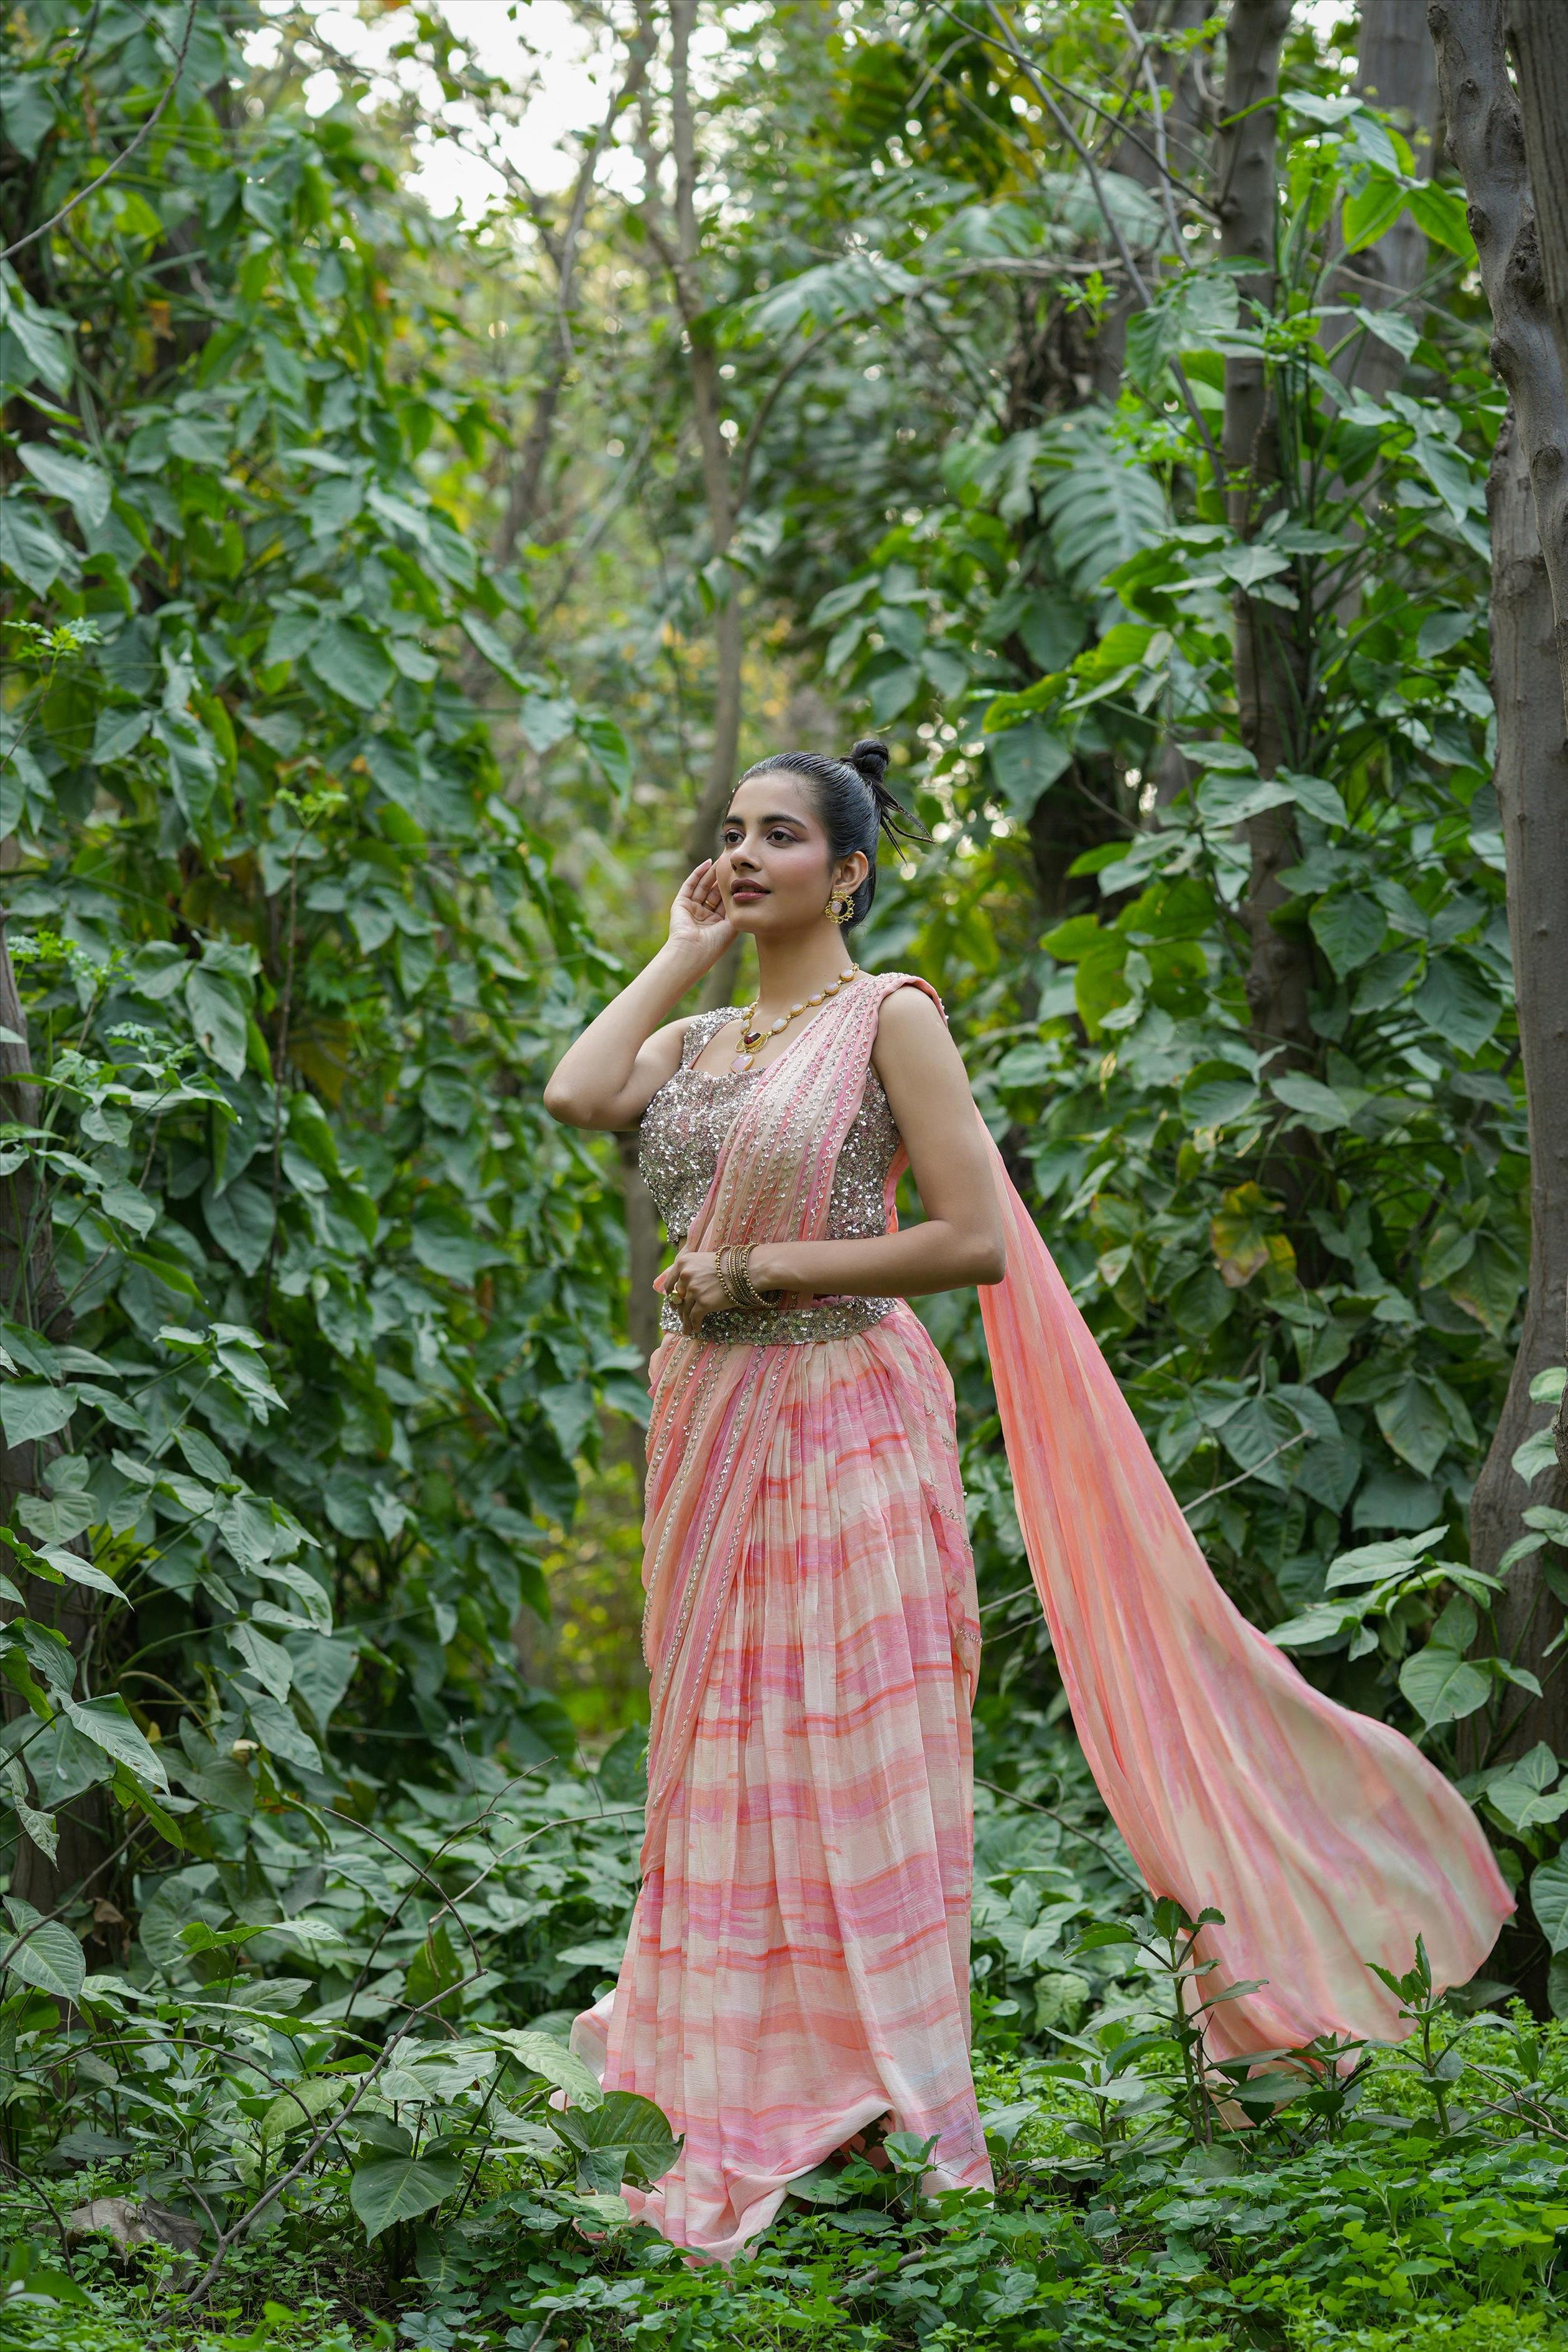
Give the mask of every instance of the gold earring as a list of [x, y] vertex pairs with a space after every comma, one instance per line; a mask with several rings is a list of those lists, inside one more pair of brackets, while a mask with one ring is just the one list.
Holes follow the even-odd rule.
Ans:
[[826, 910], [828, 917], [842, 928], [852, 919], [854, 910], [852, 895], [841, 895], [837, 889], [830, 898]]

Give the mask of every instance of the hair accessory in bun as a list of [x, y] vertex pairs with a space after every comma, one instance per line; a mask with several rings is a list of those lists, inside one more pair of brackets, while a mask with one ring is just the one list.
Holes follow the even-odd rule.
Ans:
[[883, 782], [890, 758], [889, 747], [879, 739], [864, 739], [855, 743], [846, 761], [869, 789], [875, 803], [878, 825], [889, 840], [900, 845], [906, 842], [930, 840], [928, 831], [904, 807]]

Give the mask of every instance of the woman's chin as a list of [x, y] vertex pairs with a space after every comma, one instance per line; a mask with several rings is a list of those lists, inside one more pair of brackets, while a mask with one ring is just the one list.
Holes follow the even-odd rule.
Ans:
[[732, 925], [738, 932], [748, 935], [769, 934], [777, 928], [777, 911], [769, 898], [760, 898], [751, 901], [731, 901], [726, 910]]
[[817, 919], [816, 908], [794, 909], [770, 895], [752, 901], [731, 901], [725, 910], [737, 933], [761, 938], [788, 939], [810, 930]]

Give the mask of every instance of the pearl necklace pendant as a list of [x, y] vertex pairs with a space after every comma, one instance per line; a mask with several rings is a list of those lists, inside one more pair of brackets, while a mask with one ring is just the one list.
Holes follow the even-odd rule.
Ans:
[[743, 1024], [741, 1043], [732, 1066], [732, 1074], [749, 1073], [752, 1067], [755, 1056], [772, 1036], [783, 1034], [795, 1020], [836, 995], [842, 987], [858, 976], [858, 967], [847, 966], [822, 990], [790, 1006], [787, 1012], [762, 1028], [752, 1028], [750, 1024], [757, 1011], [759, 1000], [754, 1000], [742, 1017]]

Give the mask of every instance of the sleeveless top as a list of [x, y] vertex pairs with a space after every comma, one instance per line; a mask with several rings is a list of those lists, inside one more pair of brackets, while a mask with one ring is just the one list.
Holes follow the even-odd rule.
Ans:
[[[639, 1168], [673, 1244], [681, 1244], [713, 1181], [720, 1151], [749, 1085], [763, 1073], [728, 1072], [714, 1076], [692, 1066], [712, 1038], [742, 1008], [728, 1006], [696, 1014], [687, 1024], [679, 1069], [652, 1097], [639, 1124]], [[836, 1166], [825, 1239], [858, 1239], [879, 1236], [886, 1231], [885, 1193], [887, 1176], [902, 1140], [876, 1069], [868, 1067], [861, 1104], [842, 1147]], [[789, 1344], [847, 1338], [866, 1330], [893, 1309], [895, 1298], [819, 1297], [808, 1307], [765, 1315], [728, 1310], [708, 1316], [700, 1328], [703, 1339], [748, 1344]], [[660, 1333], [679, 1336], [682, 1328], [673, 1305], [661, 1297]]]

